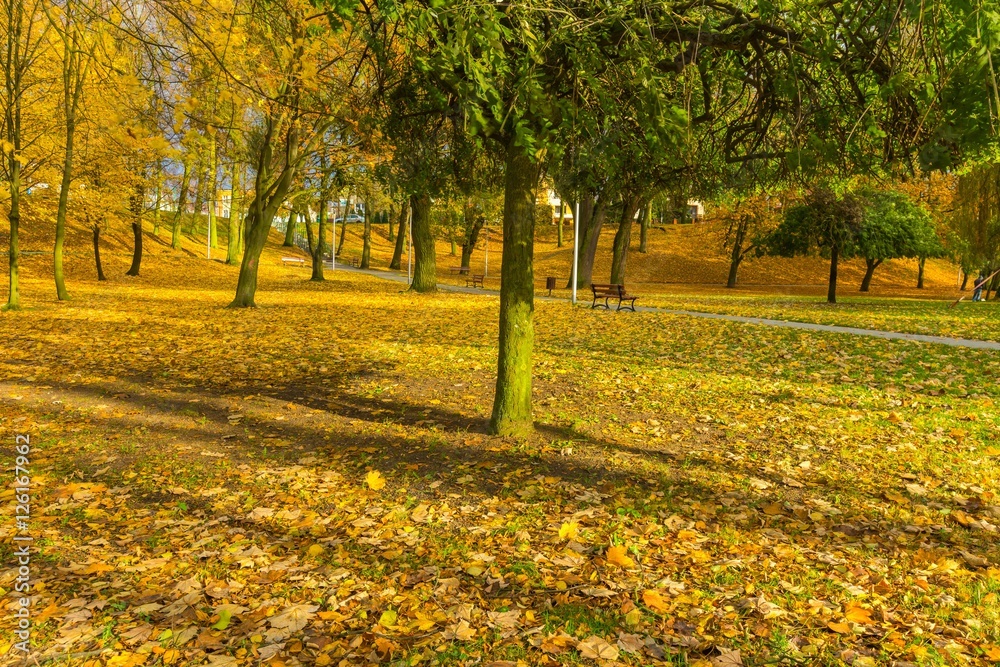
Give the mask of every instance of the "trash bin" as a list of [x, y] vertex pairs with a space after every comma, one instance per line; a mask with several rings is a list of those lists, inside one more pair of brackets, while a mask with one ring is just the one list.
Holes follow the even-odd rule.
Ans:
[[556, 277], [546, 277], [546, 288], [549, 292], [549, 296], [553, 295], [552, 294], [552, 290], [556, 288]]

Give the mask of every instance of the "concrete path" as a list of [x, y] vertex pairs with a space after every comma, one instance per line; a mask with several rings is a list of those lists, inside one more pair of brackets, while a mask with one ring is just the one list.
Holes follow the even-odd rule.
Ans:
[[[751, 324], [803, 330], [866, 336], [884, 339], [905, 340], [984, 350], [1000, 350], [1000, 342], [876, 330], [842, 326], [780, 320], [653, 307], [637, 306], [636, 310], [640, 312], [662, 313]], [[337, 270], [351, 271], [406, 284], [408, 279], [405, 275], [375, 270], [364, 270], [351, 267], [338, 267]], [[498, 291], [438, 283], [438, 288], [444, 291], [493, 296], [498, 295]], [[567, 301], [560, 297], [536, 296], [541, 301]]]

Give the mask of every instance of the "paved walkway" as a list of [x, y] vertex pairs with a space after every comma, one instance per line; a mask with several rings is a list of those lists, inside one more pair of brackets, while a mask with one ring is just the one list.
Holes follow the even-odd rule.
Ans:
[[[842, 326], [780, 320], [653, 307], [638, 306], [636, 311], [643, 312], [662, 313], [751, 324], [803, 330], [866, 336], [884, 339], [905, 340], [968, 348], [1000, 351], [1000, 342], [876, 330]], [[368, 275], [405, 284], [408, 280], [405, 275], [376, 270], [364, 270], [351, 267], [338, 267], [337, 270], [344, 270]], [[494, 290], [487, 290], [439, 283], [438, 288], [444, 291], [496, 296], [498, 292]], [[537, 296], [538, 300], [566, 301], [560, 297]]]

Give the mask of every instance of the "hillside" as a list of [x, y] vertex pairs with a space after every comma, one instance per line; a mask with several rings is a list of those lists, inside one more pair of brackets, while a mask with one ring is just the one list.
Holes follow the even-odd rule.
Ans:
[[[645, 294], [723, 291], [728, 271], [728, 258], [721, 248], [719, 228], [710, 222], [696, 225], [670, 226], [650, 229], [648, 253], [638, 253], [638, 230], [634, 231], [628, 263], [628, 283]], [[817, 295], [824, 294], [829, 262], [819, 257], [805, 258], [763, 258], [748, 260], [741, 266], [739, 291], [752, 293]], [[877, 270], [872, 287], [872, 296], [913, 296], [947, 298], [956, 293], [958, 268], [944, 260], [927, 261], [924, 290], [915, 290], [917, 267], [916, 260], [891, 260]], [[32, 214], [30, 206], [21, 229], [23, 279], [44, 279], [51, 274], [52, 221], [48, 211], [43, 215]], [[163, 225], [155, 236], [148, 220], [145, 225], [143, 267], [147, 269], [161, 263], [167, 268], [187, 259], [206, 259], [205, 234], [184, 235], [181, 250], [171, 249], [169, 229]], [[556, 276], [561, 289], [569, 277], [572, 255], [571, 229], [567, 230], [565, 247], [557, 248], [555, 226], [539, 226], [535, 249], [535, 277], [540, 288], [546, 276]], [[101, 244], [105, 273], [112, 282], [122, 280], [131, 260], [132, 236], [128, 224], [112, 218], [102, 229]], [[95, 280], [91, 227], [73, 218], [67, 227], [66, 262], [67, 281]], [[372, 268], [387, 268], [393, 249], [385, 226], [374, 226], [372, 242]], [[594, 275], [596, 282], [609, 278], [614, 228], [606, 227], [601, 237]], [[842, 295], [856, 294], [865, 267], [860, 259], [841, 264], [840, 287]], [[487, 287], [497, 287], [500, 272], [502, 240], [497, 229], [490, 233]], [[450, 242], [439, 241], [437, 247], [438, 273], [443, 282], [464, 282], [464, 278], [450, 274], [448, 268], [459, 264], [459, 256], [451, 256]], [[341, 257], [346, 260], [362, 255], [362, 225], [349, 225]], [[485, 235], [480, 240], [472, 262], [474, 272], [485, 270]], [[211, 250], [213, 261], [225, 259], [225, 220], [219, 220], [220, 248]], [[274, 248], [274, 253], [302, 255], [297, 248]], [[6, 246], [9, 229], [0, 226], [0, 243]], [[280, 246], [281, 236], [275, 231], [272, 236], [272, 246]]]

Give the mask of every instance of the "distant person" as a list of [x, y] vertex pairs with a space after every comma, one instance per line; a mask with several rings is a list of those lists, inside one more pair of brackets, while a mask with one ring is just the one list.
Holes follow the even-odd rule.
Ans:
[[982, 301], [982, 292], [986, 282], [987, 278], [985, 270], [981, 270], [974, 283], [974, 292], [972, 301], [977, 302]]

